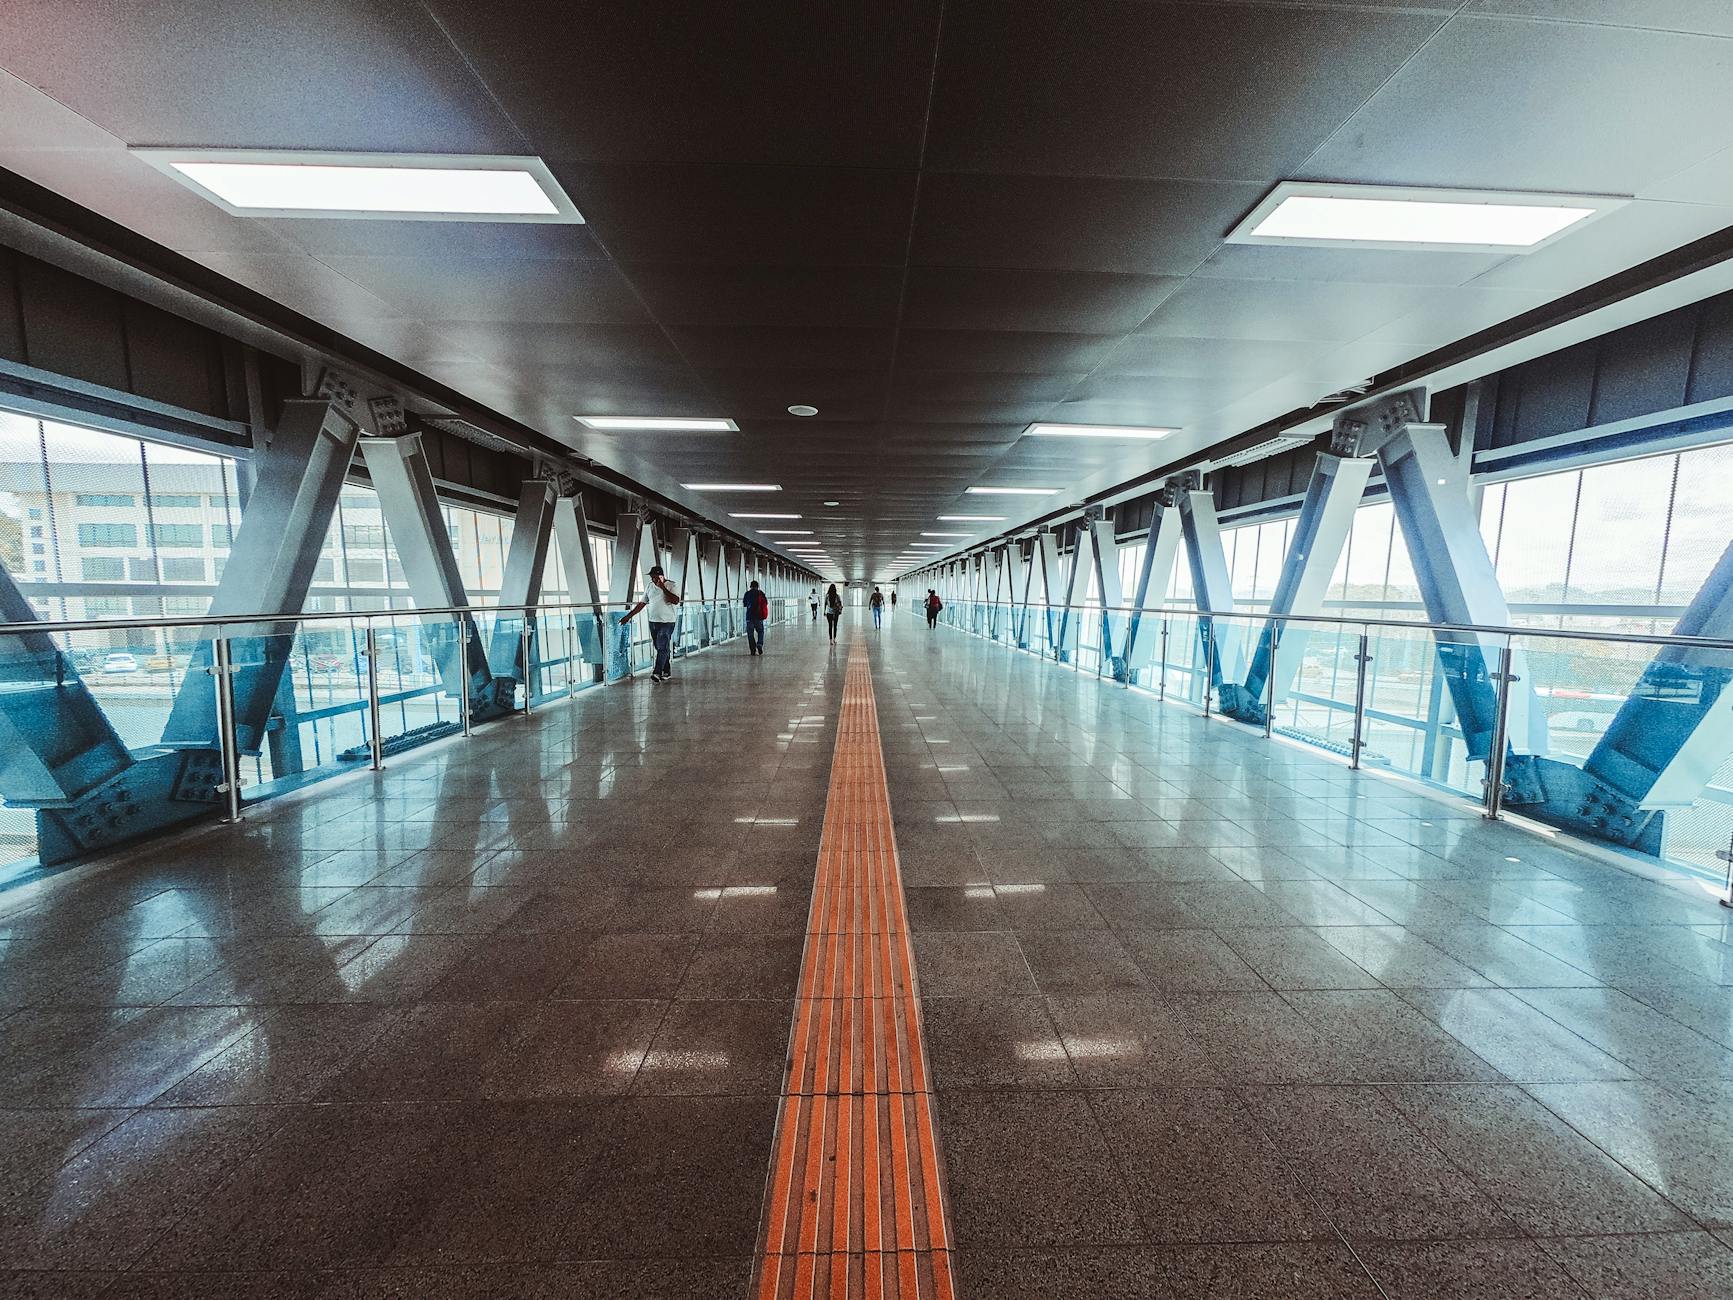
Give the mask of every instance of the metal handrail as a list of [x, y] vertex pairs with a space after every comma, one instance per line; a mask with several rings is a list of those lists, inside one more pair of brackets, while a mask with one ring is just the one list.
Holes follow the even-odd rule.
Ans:
[[1050, 602], [980, 601], [958, 597], [958, 605], [1000, 605], [1010, 608], [1042, 609], [1179, 618], [1234, 619], [1260, 623], [1273, 621], [1360, 627], [1384, 627], [1475, 635], [1548, 638], [1648, 645], [1673, 645], [1696, 649], [1733, 650], [1733, 639], [1714, 638], [1672, 634], [1641, 634], [1496, 625], [1463, 624], [1396, 619], [1315, 614], [1273, 614], [1269, 612], [1219, 612], [1195, 607], [1147, 606], [1056, 605]]
[[[407, 616], [423, 617], [579, 610], [588, 611], [631, 608], [637, 601], [587, 601], [515, 605], [479, 605], [347, 611], [310, 611], [298, 613], [256, 613], [221, 616], [194, 616], [171, 618], [118, 618], [0, 623], [0, 636], [29, 634], [124, 630], [148, 630], [183, 627], [192, 628], [283, 623], [348, 621]], [[733, 604], [733, 600], [685, 600], [680, 607]], [[793, 597], [776, 597], [772, 600], [793, 601]]]

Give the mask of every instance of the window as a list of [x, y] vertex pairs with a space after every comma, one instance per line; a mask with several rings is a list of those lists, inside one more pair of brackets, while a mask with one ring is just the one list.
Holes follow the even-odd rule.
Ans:
[[343, 527], [343, 540], [347, 546], [356, 548], [383, 549], [385, 545], [385, 533], [382, 525], [358, 525], [348, 524]]
[[211, 542], [213, 547], [226, 548], [232, 546], [233, 532], [233, 527], [225, 523], [211, 524]]
[[27, 518], [31, 520], [40, 520], [44, 517], [41, 509], [32, 507], [27, 510]]
[[129, 617], [131, 613], [130, 602], [127, 598], [103, 597], [88, 597], [83, 600], [85, 617], [94, 618]]
[[30, 538], [42, 538], [45, 532], [41, 526], [32, 526], [29, 531]]
[[152, 526], [152, 539], [157, 546], [200, 547], [204, 542], [204, 527], [198, 524], [163, 524], [159, 523]]
[[205, 561], [198, 557], [172, 557], [162, 559], [162, 574], [164, 581], [204, 582], [205, 578]]
[[124, 562], [118, 558], [84, 558], [81, 563], [82, 579], [88, 582], [109, 582], [125, 580]]
[[153, 494], [150, 498], [151, 507], [159, 509], [198, 509], [203, 504], [204, 498], [197, 494]]
[[31, 553], [34, 555], [45, 555], [45, 547], [43, 543], [39, 542], [31, 542]]
[[164, 617], [200, 617], [208, 612], [206, 597], [170, 597], [162, 599], [163, 613]]
[[118, 523], [79, 523], [77, 527], [78, 544], [82, 547], [99, 547], [130, 548], [137, 547], [139, 543], [138, 531], [135, 525]]
[[385, 567], [383, 559], [352, 559], [348, 562], [348, 577], [351, 585], [377, 586], [383, 585], [385, 581]]
[[157, 572], [155, 560], [148, 558], [133, 558], [127, 561], [131, 580], [137, 582], [149, 582], [153, 583], [157, 581]]
[[328, 556], [323, 556], [317, 561], [311, 581], [315, 585], [330, 585], [336, 583], [336, 567], [333, 558]]
[[136, 498], [129, 494], [87, 494], [81, 493], [75, 495], [75, 504], [81, 507], [96, 507], [127, 508], [137, 505]]

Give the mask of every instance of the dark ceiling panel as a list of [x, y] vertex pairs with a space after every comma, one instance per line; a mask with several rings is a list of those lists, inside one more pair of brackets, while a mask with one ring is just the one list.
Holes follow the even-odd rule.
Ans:
[[440, 323], [440, 332], [450, 340], [471, 350], [479, 358], [515, 367], [568, 366], [609, 367], [682, 366], [680, 358], [659, 328], [639, 325], [557, 325], [504, 322], [454, 321]]
[[993, 400], [1040, 403], [1060, 400], [1084, 377], [1085, 371], [1049, 374], [1005, 372], [989, 373], [974, 371], [929, 371], [900, 368], [892, 375], [891, 390], [895, 394], [916, 399], [946, 402]]
[[890, 364], [893, 335], [891, 330], [754, 327], [750, 328], [685, 327], [670, 330], [670, 338], [689, 363], [700, 368], [751, 368], [807, 370], [869, 370], [882, 373]]
[[1268, 186], [1181, 181], [1022, 175], [970, 175], [938, 173], [923, 178], [912, 259], [916, 264], [1118, 272], [1146, 275], [1187, 275], [1216, 250], [1223, 235], [1263, 196]]
[[1150, 0], [953, 0], [947, 7], [927, 163], [938, 169], [1062, 175], [1180, 177], [1271, 182], [1299, 162], [1358, 107], [1370, 89], [1401, 67], [1445, 20], [1443, 16], [1367, 9], [1165, 3]]
[[[0, 7], [0, 44], [8, 68], [130, 144], [443, 153], [522, 154], [526, 144], [420, 6], [377, 0], [305, 0], [279, 5], [234, 4], [228, 0], [176, 0], [173, 8], [131, 0], [10, 0]], [[122, 60], [132, 75], [113, 74]], [[92, 76], [96, 64], [111, 70]]]
[[650, 323], [650, 316], [631, 287], [610, 262], [570, 260], [532, 261], [512, 259], [459, 260], [424, 257], [368, 257], [326, 256], [325, 264], [412, 316], [421, 319], [638, 325]]
[[1062, 273], [1053, 271], [969, 268], [914, 267], [910, 273], [903, 319], [904, 325], [917, 328], [994, 330], [1021, 329], [1057, 332], [1122, 333], [1137, 326], [1181, 281], [1173, 277]]
[[1107, 335], [1018, 331], [906, 330], [901, 333], [897, 355], [898, 368], [995, 373], [1042, 373], [1086, 372], [1094, 368], [1118, 343], [1117, 336]]
[[914, 172], [788, 167], [555, 165], [573, 198], [611, 254], [620, 261], [725, 265], [769, 265], [900, 266], [903, 261], [915, 191]]
[[700, 374], [725, 405], [723, 413], [741, 419], [786, 416], [788, 406], [802, 403], [817, 407], [821, 415], [808, 421], [810, 427], [821, 427], [824, 420], [868, 420], [880, 417], [884, 403], [886, 375], [881, 371], [826, 369], [703, 369]]
[[932, 68], [939, 0], [760, 0], [744, 5], [653, 0], [597, 5], [557, 0], [427, 0], [429, 6], [541, 153], [600, 161], [710, 162], [910, 167], [917, 164]]
[[1245, 378], [1284, 374], [1299, 369], [1329, 353], [1331, 345], [1320, 341], [1289, 341], [1160, 336], [1142, 334], [1129, 336], [1100, 367], [1101, 373], [1152, 376]]
[[828, 268], [743, 266], [739, 267], [657, 266], [631, 263], [622, 268], [657, 319], [665, 325], [889, 328], [895, 326], [903, 272], [897, 268]]
[[1430, 291], [1415, 287], [1297, 282], [1261, 282], [1196, 279], [1189, 281], [1140, 328], [1139, 333], [1191, 337], [1274, 340], [1353, 340], [1425, 303]]
[[[1382, 86], [1342, 133], [1306, 162], [1307, 177], [1524, 190], [1632, 194], [1713, 151], [1733, 146], [1733, 68], [1726, 41], [1584, 23], [1538, 23], [1510, 19], [1465, 17], [1452, 22], [1419, 59]], [[1638, 86], [1664, 92], [1638, 94]]]

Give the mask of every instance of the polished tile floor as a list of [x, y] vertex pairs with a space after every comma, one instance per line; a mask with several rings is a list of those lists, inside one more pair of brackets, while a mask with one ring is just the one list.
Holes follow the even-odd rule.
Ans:
[[[1648, 882], [1389, 783], [907, 616], [846, 631], [869, 644], [964, 1297], [1726, 1297], [1733, 1291], [1733, 936], [1713, 902]], [[58, 1297], [743, 1297], [751, 1275], [847, 656], [809, 623], [773, 630], [762, 660], [733, 645], [688, 660], [668, 687], [639, 678], [258, 812], [241, 829], [216, 829], [0, 898], [0, 1295]]]

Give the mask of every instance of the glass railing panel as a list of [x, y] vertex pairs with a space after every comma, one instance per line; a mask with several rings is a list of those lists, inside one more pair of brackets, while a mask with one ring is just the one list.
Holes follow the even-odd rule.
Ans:
[[1285, 621], [1276, 646], [1274, 661], [1276, 688], [1273, 728], [1277, 733], [1312, 743], [1341, 754], [1350, 754], [1352, 743], [1360, 630], [1344, 625], [1314, 624], [1292, 619]]
[[[234, 666], [244, 800], [252, 801], [332, 775], [366, 766], [369, 760], [365, 621], [358, 618], [305, 623], [292, 633], [263, 636], [235, 636], [230, 639], [230, 656]], [[279, 661], [282, 666], [273, 712], [280, 721], [268, 728], [262, 738], [248, 728], [247, 682], [253, 674], [267, 681]]]
[[[1370, 628], [1362, 764], [1365, 768], [1382, 768], [1444, 787], [1477, 800], [1484, 796], [1485, 764], [1468, 759], [1434, 632], [1424, 628], [1407, 629], [1387, 626]], [[1462, 662], [1465, 656], [1457, 645], [1447, 647], [1453, 665]], [[1465, 658], [1477, 660], [1472, 645]], [[1497, 662], [1482, 654], [1478, 662]]]
[[[1710, 648], [1662, 648], [1636, 643], [1545, 637], [1518, 637], [1518, 672], [1527, 676], [1543, 727], [1533, 727], [1526, 738], [1516, 736], [1518, 720], [1513, 718], [1513, 740], [1546, 755], [1534, 788], [1524, 792], [1514, 779], [1508, 783], [1507, 809], [1583, 833], [1573, 822], [1572, 811], [1591, 801], [1598, 818], [1588, 833], [1602, 831], [1616, 846], [1717, 881], [1725, 881], [1733, 864], [1733, 724], [1728, 723], [1726, 691], [1733, 680], [1733, 651]], [[1568, 789], [1551, 763], [1569, 764], [1595, 783], [1582, 785], [1589, 797]], [[1543, 805], [1524, 804], [1525, 796], [1544, 795]]]

